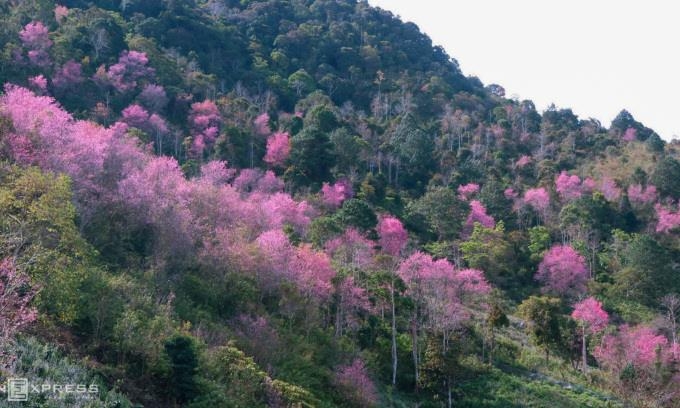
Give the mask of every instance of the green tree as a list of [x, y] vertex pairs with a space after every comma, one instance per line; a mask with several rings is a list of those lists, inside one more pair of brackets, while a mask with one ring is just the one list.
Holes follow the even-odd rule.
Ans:
[[365, 201], [358, 199], [351, 199], [344, 202], [342, 208], [336, 213], [336, 218], [344, 227], [353, 226], [365, 231], [369, 230], [375, 227], [377, 223], [377, 216], [370, 206]]
[[656, 186], [661, 195], [675, 199], [680, 198], [680, 162], [674, 158], [668, 156], [663, 158], [654, 169], [650, 179], [651, 183]]
[[186, 335], [177, 335], [165, 341], [164, 349], [170, 362], [171, 374], [169, 381], [170, 387], [169, 391], [176, 401], [182, 404], [190, 401], [198, 395], [198, 388], [196, 376], [198, 369], [198, 353], [194, 338]]
[[550, 350], [558, 351], [563, 348], [562, 335], [562, 306], [561, 299], [544, 296], [531, 296], [520, 304], [518, 308], [519, 315], [526, 320], [526, 331], [536, 346], [543, 348], [545, 352], [546, 365], [549, 361]]
[[528, 246], [530, 252], [531, 262], [539, 263], [542, 259], [545, 251], [550, 248], [551, 242], [550, 234], [548, 229], [544, 226], [536, 226], [529, 229], [529, 236], [530, 242]]
[[489, 363], [493, 365], [494, 358], [496, 331], [501, 328], [509, 325], [509, 321], [505, 309], [501, 303], [501, 299], [496, 292], [493, 300], [491, 301], [489, 309], [487, 313], [486, 320], [489, 330], [490, 337], [489, 352]]
[[408, 204], [406, 209], [407, 217], [407, 223], [411, 229], [420, 230], [427, 234], [432, 236], [438, 240], [452, 240], [458, 237], [464, 220], [469, 209], [467, 204], [458, 198], [457, 194], [452, 189], [445, 187], [435, 187], [430, 189], [420, 198]]
[[42, 288], [37, 297], [37, 302], [40, 310], [49, 314], [64, 323], [71, 324], [77, 319], [80, 312], [79, 305], [81, 296], [79, 292], [81, 285], [93, 271], [92, 266], [95, 252], [80, 235], [75, 223], [76, 210], [72, 202], [71, 183], [68, 177], [45, 173], [36, 168], [21, 169], [16, 167], [0, 168], [0, 259], [8, 256], [17, 257], [20, 264], [26, 264], [26, 270], [36, 283]]
[[420, 192], [424, 189], [432, 172], [435, 161], [432, 159], [434, 151], [434, 141], [433, 137], [425, 132], [417, 123], [413, 115], [407, 113], [401, 119], [389, 141], [389, 146], [393, 151], [399, 160], [394, 176], [396, 184]]
[[309, 185], [311, 184], [314, 189], [318, 189], [323, 181], [329, 181], [331, 178], [331, 170], [335, 163], [335, 156], [332, 145], [327, 134], [316, 127], [305, 127], [302, 131], [293, 137], [291, 141], [291, 151], [289, 159], [290, 165], [286, 171], [284, 176], [287, 181], [298, 187]]
[[315, 87], [314, 80], [304, 69], [300, 69], [288, 77], [288, 86], [293, 89], [297, 96], [300, 97], [312, 91]]
[[515, 273], [515, 254], [510, 244], [505, 237], [505, 229], [503, 223], [499, 222], [494, 228], [486, 228], [475, 222], [475, 224], [473, 232], [469, 239], [461, 244], [460, 247], [463, 257], [469, 267], [485, 271], [488, 279], [497, 285], [506, 286], [514, 282], [516, 278]]

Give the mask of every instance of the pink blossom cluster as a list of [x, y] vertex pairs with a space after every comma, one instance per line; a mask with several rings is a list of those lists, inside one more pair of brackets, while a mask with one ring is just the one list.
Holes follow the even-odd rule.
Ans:
[[606, 311], [602, 308], [602, 304], [593, 297], [589, 297], [578, 303], [574, 307], [572, 314], [571, 313], [572, 318], [582, 323], [583, 326], [592, 334], [599, 332], [605, 329], [609, 320], [609, 316]]
[[523, 200], [525, 204], [530, 206], [539, 212], [545, 212], [548, 208], [550, 204], [550, 197], [546, 189], [542, 187], [527, 190], [524, 195]]
[[61, 90], [80, 84], [84, 79], [82, 75], [82, 68], [81, 64], [69, 59], [61, 68], [57, 70], [52, 80], [53, 83], [56, 88]]
[[615, 181], [608, 177], [603, 177], [600, 181], [599, 189], [602, 194], [607, 201], [611, 202], [615, 202], [619, 200], [621, 196], [622, 192]]
[[69, 9], [66, 7], [62, 5], [56, 5], [54, 11], [54, 15], [55, 19], [58, 24], [61, 24], [63, 20], [67, 17], [69, 13]]
[[378, 395], [376, 387], [370, 378], [367, 370], [362, 360], [357, 358], [349, 365], [340, 366], [335, 370], [334, 381], [353, 403], [356, 407], [368, 407], [375, 406], [378, 402]]
[[512, 188], [508, 188], [504, 190], [504, 197], [509, 200], [513, 200], [517, 198], [518, 197], [518, 193]]
[[267, 142], [267, 148], [265, 156], [263, 160], [273, 166], [283, 167], [290, 154], [291, 148], [290, 135], [286, 132], [276, 132], [268, 137]]
[[49, 30], [41, 21], [35, 21], [25, 25], [23, 29], [18, 33], [23, 45], [28, 51], [29, 60], [33, 65], [42, 66], [46, 66], [49, 62], [49, 56], [47, 52], [53, 43], [49, 38]]
[[333, 184], [323, 183], [321, 191], [324, 204], [332, 208], [339, 208], [343, 202], [353, 196], [353, 192], [350, 180], [342, 179]]
[[463, 200], [468, 200], [480, 191], [480, 186], [475, 183], [469, 183], [464, 185], [460, 185], [457, 190], [459, 197]]
[[164, 109], [168, 102], [168, 98], [164, 87], [156, 84], [147, 84], [139, 95], [138, 97], [141, 103], [148, 109], [154, 112], [159, 112]]
[[374, 249], [375, 243], [367, 239], [357, 230], [353, 228], [349, 228], [341, 235], [328, 241], [325, 246], [325, 250], [332, 258], [336, 262], [345, 267], [360, 269], [366, 268], [371, 265], [375, 251]]
[[657, 203], [654, 207], [658, 221], [655, 229], [657, 233], [667, 233], [676, 228], [680, 225], [680, 210], [672, 210], [667, 207]]
[[493, 217], [487, 214], [486, 209], [480, 201], [476, 200], [472, 200], [470, 203], [470, 207], [471, 209], [464, 226], [464, 235], [469, 235], [474, 228], [475, 223], [479, 223], [482, 227], [489, 228], [495, 228], [495, 221]]
[[562, 171], [555, 179], [555, 187], [557, 192], [562, 200], [568, 201], [580, 198], [582, 194], [582, 189], [581, 180], [578, 176], [574, 175], [568, 175], [566, 171]]
[[667, 339], [662, 335], [656, 333], [652, 328], [645, 326], [638, 326], [634, 327], [625, 325], [619, 328], [619, 333], [605, 336], [601, 346], [595, 348], [593, 353], [599, 363], [607, 368], [616, 372], [620, 372], [628, 364], [633, 364], [639, 367], [652, 366], [657, 360], [658, 355], [662, 363], [667, 363], [672, 359], [673, 351]]
[[402, 224], [397, 218], [388, 215], [380, 217], [377, 227], [377, 231], [379, 236], [379, 243], [382, 249], [385, 253], [395, 257], [399, 256], [406, 246], [408, 235]]
[[532, 160], [531, 156], [526, 155], [522, 155], [517, 161], [516, 160], [515, 167], [519, 168], [523, 168], [524, 167], [532, 162]]
[[40, 75], [34, 76], [29, 78], [29, 84], [38, 94], [42, 94], [46, 92], [47, 90], [47, 80], [41, 73]]
[[205, 150], [213, 145], [219, 134], [220, 126], [222, 123], [222, 118], [216, 104], [210, 100], [204, 100], [206, 101], [193, 103], [189, 115], [189, 121], [193, 138], [192, 144], [190, 150], [190, 154], [195, 157], [201, 158]]
[[490, 291], [490, 286], [486, 280], [482, 271], [471, 269], [456, 270], [453, 265], [444, 259], [433, 260], [431, 256], [420, 252], [416, 252], [400, 263], [397, 273], [406, 285], [407, 291], [424, 309], [429, 322], [434, 329], [441, 332], [455, 329], [465, 320], [469, 317], [467, 307], [477, 302]]
[[[4, 139], [11, 158], [19, 163], [39, 166], [43, 169], [69, 175], [73, 182], [74, 196], [82, 223], [86, 226], [92, 216], [103, 208], [119, 208], [125, 211], [129, 222], [150, 227], [157, 237], [154, 243], [155, 258], [168, 260], [186, 254], [196, 253], [217, 255], [234, 254], [229, 262], [239, 262], [239, 256], [246, 262], [252, 252], [247, 246], [262, 232], [290, 225], [301, 234], [306, 229], [314, 212], [312, 207], [304, 201], [298, 202], [282, 191], [283, 183], [271, 172], [256, 172], [244, 183], [245, 171], [232, 181], [235, 171], [226, 167], [226, 163], [208, 163], [201, 168], [201, 176], [192, 180], [187, 180], [175, 158], [155, 157], [126, 135], [127, 123], [117, 123], [108, 129], [90, 122], [75, 120], [58, 106], [51, 97], [37, 96], [24, 88], [9, 85], [0, 99], [0, 112], [12, 121], [13, 131]], [[123, 116], [132, 124], [142, 126], [148, 115], [142, 107], [136, 105]], [[196, 241], [205, 244], [204, 252], [195, 249]]]
[[146, 53], [142, 52], [125, 50], [121, 54], [116, 64], [110, 66], [106, 73], [106, 77], [113, 87], [120, 92], [124, 93], [136, 88], [140, 79], [149, 78], [154, 74], [155, 70], [147, 65], [149, 61]]
[[253, 122], [255, 129], [256, 134], [262, 136], [266, 136], [272, 133], [271, 128], [269, 124], [270, 120], [270, 116], [266, 112], [257, 116]]
[[536, 274], [535, 279], [542, 283], [544, 291], [554, 293], [561, 295], [575, 295], [585, 292], [585, 285], [588, 278], [588, 272], [586, 266], [585, 259], [569, 245], [555, 245], [545, 254]]
[[165, 120], [159, 115], [155, 113], [149, 114], [142, 106], [135, 104], [129, 106], [122, 111], [122, 121], [131, 127], [133, 127], [143, 131], [151, 135], [163, 135], [169, 132], [168, 126]]
[[627, 142], [633, 141], [637, 139], [637, 131], [635, 128], [629, 127], [624, 133], [622, 137], [623, 140]]
[[653, 185], [648, 185], [644, 187], [639, 184], [632, 184], [628, 186], [627, 192], [628, 198], [631, 204], [640, 206], [652, 203], [656, 201], [657, 197], [657, 188]]

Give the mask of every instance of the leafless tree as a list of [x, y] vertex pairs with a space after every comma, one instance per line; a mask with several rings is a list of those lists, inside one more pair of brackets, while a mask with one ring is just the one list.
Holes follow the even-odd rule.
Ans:
[[[660, 301], [660, 303], [665, 310], [667, 323], [669, 324], [671, 330], [672, 338], [673, 350], [672, 348], [674, 354], [677, 353], [677, 329], [678, 319], [680, 316], [680, 296], [674, 293], [663, 296]], [[674, 359], [678, 357], [677, 355], [674, 355]]]

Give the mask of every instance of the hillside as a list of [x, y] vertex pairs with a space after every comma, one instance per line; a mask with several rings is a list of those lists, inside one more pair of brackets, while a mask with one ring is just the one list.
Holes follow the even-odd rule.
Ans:
[[0, 2], [0, 82], [5, 84], [0, 100], [0, 379], [24, 377], [35, 383], [95, 385], [60, 396], [52, 389], [27, 396], [35, 407], [369, 407], [680, 406], [678, 323], [680, 311], [680, 279], [676, 278], [680, 247], [680, 163], [677, 143], [667, 143], [624, 110], [607, 126], [556, 106], [539, 113], [531, 101], [506, 98], [502, 86], [463, 75], [456, 62], [416, 27], [362, 1], [331, 0], [140, 0], [62, 1]]

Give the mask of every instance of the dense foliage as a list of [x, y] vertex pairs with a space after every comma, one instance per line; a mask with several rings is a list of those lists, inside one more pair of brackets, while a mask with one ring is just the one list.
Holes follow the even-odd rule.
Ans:
[[[638, 406], [679, 406], [680, 400], [678, 326], [680, 286], [675, 259], [680, 255], [680, 151], [623, 110], [607, 128], [594, 119], [580, 119], [570, 110], [551, 107], [540, 114], [531, 101], [506, 98], [502, 87], [462, 75], [455, 61], [411, 24], [358, 0], [177, 1], [163, 0], [40, 0], [1, 3], [0, 117], [0, 377], [26, 376], [36, 381], [95, 381], [102, 386], [95, 406], [199, 407], [318, 406], [548, 406], [606, 406], [632, 403]], [[77, 362], [58, 356], [55, 346]]]

